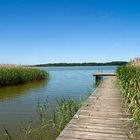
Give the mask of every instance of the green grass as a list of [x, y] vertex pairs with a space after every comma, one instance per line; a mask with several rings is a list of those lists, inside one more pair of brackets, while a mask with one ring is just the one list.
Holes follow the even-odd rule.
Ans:
[[16, 66], [12, 65], [1, 65], [0, 68], [0, 86], [8, 86], [20, 84], [32, 81], [41, 80], [46, 78], [47, 76], [48, 78], [48, 73], [42, 70], [41, 70], [34, 68], [20, 66], [14, 65]]
[[131, 133], [133, 134], [133, 138], [136, 139], [136, 137], [140, 138], [140, 66], [132, 66], [131, 65], [127, 66], [121, 67], [117, 69], [117, 77], [118, 77], [121, 88], [122, 93], [124, 101], [124, 103], [126, 107], [127, 111], [131, 112], [132, 116], [132, 126]]

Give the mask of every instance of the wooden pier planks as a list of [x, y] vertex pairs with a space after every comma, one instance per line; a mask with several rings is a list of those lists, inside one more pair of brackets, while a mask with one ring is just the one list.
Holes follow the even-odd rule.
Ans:
[[123, 110], [122, 103], [122, 99], [118, 85], [115, 77], [108, 77], [108, 79], [107, 79], [101, 83], [95, 91], [88, 99], [84, 106], [81, 107], [77, 113], [70, 122], [61, 133], [57, 139], [58, 140], [128, 140], [128, 131], [126, 127], [126, 125], [129, 120], [129, 114], [126, 114]]
[[95, 73], [97, 74], [93, 74], [93, 76], [116, 76], [116, 73]]

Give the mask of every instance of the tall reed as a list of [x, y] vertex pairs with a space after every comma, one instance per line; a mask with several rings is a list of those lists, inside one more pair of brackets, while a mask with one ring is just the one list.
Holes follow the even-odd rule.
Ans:
[[[57, 100], [57, 104], [55, 109], [54, 110], [54, 111], [51, 110], [51, 106], [48, 102], [48, 100], [47, 100], [42, 104], [39, 102], [38, 101], [37, 107], [37, 111], [38, 115], [39, 125], [37, 128], [33, 128], [33, 125], [31, 121], [25, 125], [26, 124], [22, 125], [22, 126], [19, 133], [16, 137], [13, 136], [11, 132], [10, 132], [5, 128], [4, 127], [5, 133], [3, 137], [3, 140], [55, 140], [56, 138], [64, 128], [69, 122], [79, 109], [80, 105], [77, 101], [74, 100], [69, 98], [69, 99], [62, 98], [61, 100]], [[51, 113], [52, 112], [54, 113]]]
[[129, 62], [128, 65], [135, 66], [140, 66], [140, 57], [138, 57], [134, 59]]
[[48, 73], [42, 70], [36, 69], [37, 68], [26, 67], [15, 65], [1, 65], [0, 68], [0, 86], [7, 86], [19, 84], [31, 81], [39, 80], [44, 79], [47, 77], [48, 77]]
[[132, 113], [132, 121], [133, 127], [132, 125], [133, 138], [136, 139], [137, 139], [138, 136], [140, 139], [140, 66], [129, 65], [127, 66], [121, 67], [117, 69], [117, 77], [118, 77], [121, 89], [124, 100], [125, 105], [128, 110], [128, 111]]

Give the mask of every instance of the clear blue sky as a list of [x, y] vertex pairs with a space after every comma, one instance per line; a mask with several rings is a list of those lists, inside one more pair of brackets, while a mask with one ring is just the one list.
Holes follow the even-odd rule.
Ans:
[[132, 58], [139, 56], [140, 52], [140, 0], [0, 0], [0, 63], [34, 64], [42, 63], [63, 62], [102, 62], [118, 60], [124, 60], [128, 61]]

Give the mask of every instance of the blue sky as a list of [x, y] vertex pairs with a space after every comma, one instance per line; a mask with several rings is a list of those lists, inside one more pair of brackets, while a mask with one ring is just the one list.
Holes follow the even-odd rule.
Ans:
[[119, 60], [123, 60], [128, 61], [132, 58], [139, 56], [140, 52], [140, 0], [0, 0], [0, 63], [34, 64], [42, 63], [65, 62], [102, 62]]

